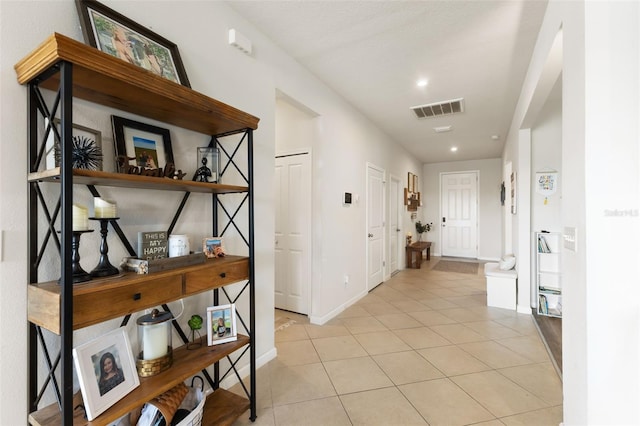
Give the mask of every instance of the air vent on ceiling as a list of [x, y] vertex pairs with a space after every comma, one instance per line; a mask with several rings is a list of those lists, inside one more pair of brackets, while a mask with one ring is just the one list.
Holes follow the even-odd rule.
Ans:
[[464, 98], [460, 98], [456, 99], [424, 105], [416, 106], [410, 108], [415, 114], [417, 118], [426, 118], [435, 117], [457, 113], [464, 112]]

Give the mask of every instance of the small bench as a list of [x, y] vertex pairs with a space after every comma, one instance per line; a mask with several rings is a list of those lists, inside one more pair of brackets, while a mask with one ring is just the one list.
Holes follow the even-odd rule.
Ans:
[[516, 310], [517, 302], [517, 272], [514, 270], [501, 270], [498, 263], [486, 263], [484, 269], [486, 279], [487, 291], [487, 306], [497, 307], [507, 309]]
[[[426, 250], [426, 260], [429, 261], [430, 259], [430, 252], [431, 242], [415, 242], [405, 247], [406, 251], [406, 267], [420, 269], [422, 260], [422, 252]], [[413, 259], [415, 254], [417, 254], [415, 263]]]

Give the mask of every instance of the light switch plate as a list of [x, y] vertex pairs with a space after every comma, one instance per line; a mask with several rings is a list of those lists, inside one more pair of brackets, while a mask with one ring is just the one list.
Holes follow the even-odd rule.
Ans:
[[577, 228], [573, 227], [564, 227], [563, 239], [564, 241], [564, 248], [571, 251], [577, 251]]

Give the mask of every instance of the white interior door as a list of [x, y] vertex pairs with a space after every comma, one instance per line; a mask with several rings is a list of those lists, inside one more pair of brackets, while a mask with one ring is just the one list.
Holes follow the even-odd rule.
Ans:
[[275, 265], [275, 307], [303, 314], [309, 314], [309, 300], [311, 280], [311, 177], [310, 154], [305, 154], [277, 157], [275, 170], [276, 182]]
[[399, 260], [399, 251], [402, 239], [401, 232], [400, 219], [401, 215], [400, 210], [402, 203], [399, 198], [400, 190], [400, 182], [398, 178], [392, 175], [389, 180], [389, 201], [388, 205], [389, 217], [388, 223], [389, 239], [388, 247], [389, 249], [389, 267], [388, 269], [392, 275], [399, 270], [398, 264]]
[[441, 219], [442, 255], [447, 256], [477, 258], [477, 203], [477, 192], [478, 172], [463, 172], [461, 173], [442, 173], [441, 178], [441, 197], [442, 215]]
[[384, 281], [384, 275], [384, 174], [384, 170], [369, 164], [367, 166], [367, 287], [369, 291]]

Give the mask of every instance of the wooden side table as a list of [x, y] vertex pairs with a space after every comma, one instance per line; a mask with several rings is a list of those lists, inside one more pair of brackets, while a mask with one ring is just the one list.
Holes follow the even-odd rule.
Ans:
[[[431, 242], [415, 242], [405, 247], [406, 253], [406, 267], [420, 269], [422, 261], [422, 252], [426, 250], [426, 260], [429, 261], [430, 259], [430, 252]], [[416, 255], [416, 261], [413, 260], [414, 255]]]

